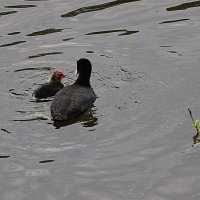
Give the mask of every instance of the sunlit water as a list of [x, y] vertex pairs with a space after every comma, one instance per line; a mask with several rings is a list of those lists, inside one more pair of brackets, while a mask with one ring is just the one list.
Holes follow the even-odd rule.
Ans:
[[[0, 91], [0, 200], [91, 200], [120, 200], [124, 199], [151, 200], [170, 200], [174, 199], [189, 200], [200, 200], [200, 151], [199, 146], [192, 147], [192, 138], [195, 134], [187, 108], [191, 109], [195, 117], [200, 118], [200, 68], [199, 64], [200, 42], [200, 1], [178, 0], [161, 1], [157, 0], [136, 0], [94, 1], [34, 0], [0, 0], [0, 78], [1, 82]], [[85, 57], [91, 60], [93, 67], [91, 83], [98, 97], [93, 108], [85, 113], [77, 119], [62, 123], [55, 123], [51, 120], [49, 107], [51, 103], [51, 99], [44, 101], [35, 101], [32, 97], [33, 90], [48, 80], [54, 70], [58, 70], [67, 73], [64, 84], [72, 84], [76, 78], [74, 74], [77, 59]]]

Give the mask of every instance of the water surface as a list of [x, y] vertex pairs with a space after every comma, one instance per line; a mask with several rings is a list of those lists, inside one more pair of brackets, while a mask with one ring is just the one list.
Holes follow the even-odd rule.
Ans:
[[[42, 0], [6, 1], [0, 0], [1, 7], [0, 14], [0, 69], [0, 78], [1, 82], [0, 95], [0, 186], [1, 200], [60, 200], [64, 199], [73, 200], [106, 200], [136, 199], [141, 200], [170, 200], [174, 199], [189, 200], [199, 200], [200, 196], [199, 190], [200, 178], [200, 150], [198, 145], [192, 147], [193, 137], [196, 133], [191, 124], [188, 107], [192, 110], [194, 117], [200, 118], [200, 81], [199, 76], [200, 28], [199, 1], [188, 1], [172, 0], [168, 1], [152, 0], [136, 0], [128, 1], [118, 0], [86, 1]], [[38, 101], [32, 98], [33, 91], [41, 84], [47, 82], [55, 70], [62, 71], [67, 74], [64, 84], [72, 84], [76, 78], [74, 74], [77, 59], [85, 57], [91, 60], [93, 67], [91, 83], [98, 97], [93, 107], [78, 118], [67, 122], [56, 123], [51, 120], [49, 108], [52, 100]]]

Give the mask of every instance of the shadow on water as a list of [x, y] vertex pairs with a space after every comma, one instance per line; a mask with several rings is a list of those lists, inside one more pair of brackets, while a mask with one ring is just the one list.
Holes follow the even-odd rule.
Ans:
[[90, 109], [85, 112], [77, 118], [69, 120], [70, 121], [55, 121], [53, 122], [53, 126], [57, 129], [61, 128], [62, 127], [68, 126], [73, 124], [80, 123], [84, 126], [82, 127], [93, 127], [98, 124], [98, 119], [96, 115], [96, 109], [92, 109], [94, 108]]
[[25, 41], [15, 41], [17, 42], [7, 43], [9, 44], [0, 45], [0, 47], [4, 47], [17, 45], [23, 43], [27, 42]]
[[132, 2], [141, 1], [139, 0], [116, 0], [114, 1], [105, 3], [92, 6], [84, 7], [78, 9], [65, 14], [61, 15], [61, 17], [71, 17], [76, 16], [83, 13], [91, 12], [101, 10], [103, 10], [111, 7], [118, 6], [118, 5]]
[[45, 35], [57, 32], [60, 32], [64, 29], [60, 29], [50, 28], [51, 29], [47, 29], [40, 31], [34, 32], [30, 34], [26, 35], [27, 36], [32, 36]]
[[8, 11], [6, 12], [0, 12], [0, 17], [4, 15], [7, 15], [17, 13], [19, 11]]
[[167, 8], [166, 10], [169, 11], [184, 10], [194, 7], [199, 7], [200, 5], [200, 1], [193, 1], [195, 2], [184, 3], [177, 6]]
[[43, 53], [31, 56], [27, 57], [30, 59], [33, 58], [42, 57], [50, 55], [54, 55], [63, 54], [63, 52], [51, 52], [49, 53]]
[[129, 35], [140, 32], [138, 31], [129, 31], [125, 29], [120, 29], [118, 30], [112, 30], [100, 31], [87, 33], [86, 35], [95, 35], [104, 34], [118, 32], [125, 32], [118, 35], [119, 36], [125, 35]]
[[13, 5], [9, 6], [3, 6], [6, 8], [25, 8], [36, 7], [36, 5]]

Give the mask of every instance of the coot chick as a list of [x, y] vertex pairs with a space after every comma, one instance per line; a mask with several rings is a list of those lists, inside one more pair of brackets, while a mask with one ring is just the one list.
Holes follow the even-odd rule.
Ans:
[[74, 118], [78, 116], [85, 111], [92, 107], [92, 106], [96, 99], [96, 96], [90, 84], [90, 79], [92, 68], [92, 66], [89, 60], [84, 58], [82, 58], [77, 61], [77, 70], [78, 77], [74, 84], [65, 87], [58, 92], [55, 96], [51, 105], [51, 115], [53, 120], [58, 121], [63, 121], [68, 120]]
[[65, 76], [62, 72], [56, 71], [55, 71], [52, 76], [50, 82], [44, 84], [34, 91], [34, 96], [35, 98], [40, 99], [50, 97], [55, 95], [60, 89], [64, 88], [64, 86], [62, 82], [61, 81]]

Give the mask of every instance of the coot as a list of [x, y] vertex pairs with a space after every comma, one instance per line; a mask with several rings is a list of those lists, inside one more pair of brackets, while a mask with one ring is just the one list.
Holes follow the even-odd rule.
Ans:
[[38, 99], [46, 98], [49, 97], [54, 96], [58, 91], [64, 87], [63, 83], [61, 83], [61, 81], [65, 76], [62, 72], [56, 71], [55, 71], [52, 76], [50, 82], [44, 84], [34, 91], [34, 97]]
[[84, 58], [82, 58], [77, 61], [77, 71], [78, 77], [74, 84], [65, 87], [58, 92], [55, 96], [51, 105], [51, 115], [54, 121], [62, 121], [71, 119], [76, 117], [88, 109], [92, 106], [96, 99], [96, 96], [90, 84], [90, 79], [92, 68], [92, 66], [89, 60]]

